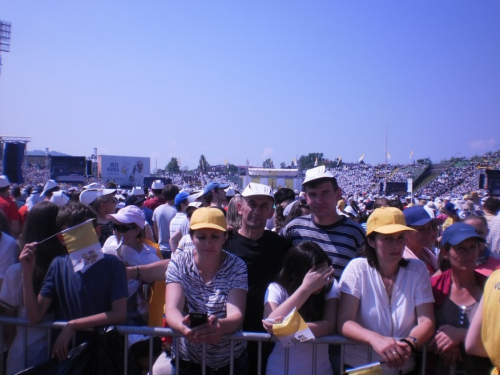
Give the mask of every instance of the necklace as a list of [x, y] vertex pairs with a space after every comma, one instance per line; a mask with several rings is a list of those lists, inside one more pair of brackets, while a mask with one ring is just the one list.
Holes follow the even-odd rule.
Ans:
[[399, 269], [398, 269], [395, 274], [390, 277], [385, 277], [381, 275], [381, 276], [384, 286], [389, 298], [389, 301], [391, 301], [392, 297], [392, 293], [395, 282], [396, 279], [399, 271]]

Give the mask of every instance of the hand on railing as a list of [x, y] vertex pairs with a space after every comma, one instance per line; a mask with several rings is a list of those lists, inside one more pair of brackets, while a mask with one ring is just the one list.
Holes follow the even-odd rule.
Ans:
[[219, 320], [216, 316], [210, 315], [207, 320], [207, 323], [191, 328], [190, 323], [189, 315], [186, 315], [182, 321], [182, 333], [186, 339], [196, 344], [200, 344], [204, 343], [209, 344], [216, 344], [221, 341], [223, 336]]
[[60, 362], [68, 358], [68, 347], [71, 340], [75, 331], [72, 324], [69, 321], [64, 327], [58, 337], [55, 343], [52, 350], [52, 358], [57, 358]]
[[220, 322], [216, 316], [210, 314], [207, 324], [202, 325], [203, 328], [195, 332], [195, 338], [201, 343], [211, 344], [215, 344], [219, 343], [222, 339], [222, 331], [221, 327]]
[[262, 319], [263, 327], [269, 334], [273, 335], [273, 325], [277, 323], [281, 323], [283, 321], [284, 317], [281, 316], [277, 317], [273, 318], [275, 319]]
[[392, 369], [399, 369], [403, 367], [409, 359], [411, 355], [411, 348], [404, 343], [396, 341], [393, 337], [387, 337], [380, 335], [376, 334], [375, 338], [370, 343], [372, 347], [385, 361], [388, 367]]

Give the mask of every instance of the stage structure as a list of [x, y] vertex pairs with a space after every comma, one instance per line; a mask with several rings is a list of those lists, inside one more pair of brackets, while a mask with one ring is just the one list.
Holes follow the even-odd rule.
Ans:
[[[10, 43], [11, 27], [11, 23], [6, 21], [1, 21], [0, 19], [0, 52], [10, 52]], [[0, 56], [0, 73], [1, 75], [2, 58], [1, 53]]]
[[0, 136], [0, 153], [2, 160], [3, 174], [6, 175], [11, 183], [23, 183], [22, 168], [25, 157], [26, 148], [26, 144], [31, 141], [31, 137], [13, 136]]

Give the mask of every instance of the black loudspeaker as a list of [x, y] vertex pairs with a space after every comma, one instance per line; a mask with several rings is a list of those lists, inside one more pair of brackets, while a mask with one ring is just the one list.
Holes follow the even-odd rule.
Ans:
[[3, 165], [3, 174], [6, 175], [11, 183], [23, 183], [22, 167], [24, 156], [25, 143], [14, 143], [8, 142], [4, 144]]
[[86, 160], [86, 173], [85, 171], [86, 176], [91, 176], [92, 174], [92, 160]]
[[485, 189], [485, 174], [480, 174], [479, 177], [479, 189]]

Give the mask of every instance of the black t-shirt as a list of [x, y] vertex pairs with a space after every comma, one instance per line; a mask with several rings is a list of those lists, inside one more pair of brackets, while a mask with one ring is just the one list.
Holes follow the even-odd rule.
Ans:
[[255, 241], [242, 236], [235, 231], [230, 232], [228, 239], [223, 248], [241, 258], [247, 264], [249, 290], [247, 296], [247, 303], [243, 327], [243, 331], [264, 332], [262, 324], [265, 293], [269, 284], [275, 280], [281, 269], [284, 257], [291, 246], [289, 242], [275, 233], [266, 230], [263, 235], [259, 240]]

